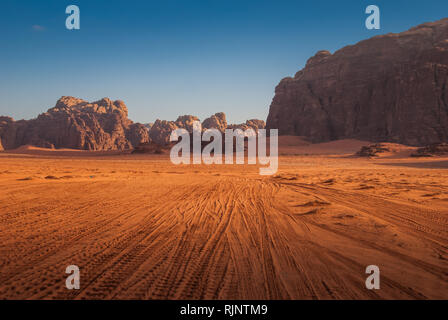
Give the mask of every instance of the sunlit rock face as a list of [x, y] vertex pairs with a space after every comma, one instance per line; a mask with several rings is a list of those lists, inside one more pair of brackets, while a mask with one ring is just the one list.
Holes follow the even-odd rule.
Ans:
[[135, 123], [128, 119], [128, 110], [123, 101], [113, 101], [107, 98], [91, 103], [77, 98], [65, 96], [58, 100], [56, 106], [41, 114], [36, 119], [15, 121], [8, 117], [0, 117], [0, 138], [4, 149], [13, 149], [23, 145], [31, 145], [48, 148], [68, 148], [88, 150], [125, 150], [149, 141], [148, 129], [143, 124]]
[[277, 86], [267, 120], [267, 128], [279, 128], [279, 134], [304, 136], [315, 142], [319, 142], [349, 138], [355, 138], [371, 141], [387, 141], [419, 146], [448, 140], [448, 18], [436, 22], [423, 24], [403, 33], [378, 36], [341, 49], [332, 54], [327, 51], [320, 51], [307, 62], [306, 66], [293, 77], [283, 79]]

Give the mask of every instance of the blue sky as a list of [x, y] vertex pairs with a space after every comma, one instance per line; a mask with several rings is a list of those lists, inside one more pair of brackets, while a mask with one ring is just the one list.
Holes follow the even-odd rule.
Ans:
[[[1, 0], [0, 8], [0, 115], [29, 119], [53, 106], [60, 96], [71, 95], [91, 101], [106, 97], [124, 100], [128, 107], [131, 119], [140, 122], [153, 122], [156, 118], [172, 120], [183, 114], [194, 114], [203, 119], [216, 112], [224, 111], [231, 122], [238, 123], [250, 118], [266, 119], [275, 87], [282, 78], [294, 75], [316, 51], [325, 49], [333, 52], [342, 47], [379, 34], [404, 31], [417, 24], [448, 17], [448, 1], [356, 0], [335, 1], [237, 0], [157, 0], [115, 0], [39, 0], [20, 1]], [[79, 5], [81, 13], [81, 30], [70, 31], [65, 28], [65, 7], [71, 4]], [[365, 29], [365, 8], [370, 4], [379, 5], [381, 12], [381, 30], [375, 31]]]

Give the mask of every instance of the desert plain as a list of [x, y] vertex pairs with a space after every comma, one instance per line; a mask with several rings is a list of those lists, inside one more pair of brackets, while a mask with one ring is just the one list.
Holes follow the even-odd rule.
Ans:
[[[50, 150], [27, 147], [0, 153], [0, 299], [448, 299], [448, 157], [412, 158], [408, 148], [376, 158], [360, 158], [352, 155], [366, 142], [353, 140], [307, 145], [292, 137], [280, 140], [279, 172], [271, 176], [259, 176], [259, 165], [173, 165], [168, 155], [145, 155], [67, 150]], [[67, 265], [77, 265], [80, 269], [80, 290], [68, 290], [65, 285]], [[365, 268], [376, 264], [380, 270], [380, 290], [367, 290]]]

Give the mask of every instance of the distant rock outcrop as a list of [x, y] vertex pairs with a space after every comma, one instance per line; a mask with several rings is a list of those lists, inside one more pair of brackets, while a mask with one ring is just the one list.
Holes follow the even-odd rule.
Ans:
[[[193, 130], [193, 121], [200, 121], [197, 117], [190, 115], [179, 116], [176, 121], [157, 120], [152, 126], [149, 132], [149, 136], [152, 142], [161, 145], [168, 145], [170, 142], [170, 136], [172, 131], [179, 128], [185, 129], [191, 134]], [[254, 119], [248, 120], [245, 124], [233, 125], [228, 125], [226, 119], [226, 115], [222, 112], [213, 115], [202, 122], [202, 130], [214, 128], [219, 130], [220, 132], [224, 133], [226, 129], [240, 129], [245, 130], [251, 128], [255, 131], [265, 128], [265, 122], [262, 120]]]
[[161, 120], [157, 119], [155, 123], [151, 127], [149, 131], [149, 136], [152, 141], [160, 145], [166, 145], [170, 143], [170, 136], [172, 131], [176, 129], [181, 128], [185, 129], [192, 134], [193, 130], [193, 121], [200, 121], [196, 116], [188, 115], [178, 116], [178, 119], [175, 121], [171, 121]]
[[448, 143], [436, 143], [438, 144], [434, 144], [417, 149], [416, 152], [411, 154], [412, 157], [428, 157], [437, 156], [448, 155]]
[[265, 129], [266, 125], [265, 121], [257, 119], [251, 119], [246, 121], [246, 125], [254, 129]]
[[202, 126], [205, 129], [209, 129], [213, 128], [217, 129], [221, 132], [224, 132], [227, 127], [226, 115], [222, 112], [215, 114], [208, 118], [203, 121]]
[[402, 156], [407, 157], [418, 148], [399, 144], [387, 142], [382, 143], [378, 143], [362, 146], [360, 150], [354, 155], [364, 157], [379, 157]]
[[305, 67], [294, 76], [282, 80], [276, 88], [267, 121], [267, 128], [278, 128], [281, 135], [291, 135], [304, 136], [315, 142], [352, 138], [376, 142], [387, 141], [416, 146], [448, 141], [448, 18], [436, 22], [423, 24], [403, 33], [378, 36], [341, 49], [332, 54], [327, 51], [320, 51], [313, 57], [309, 59]]
[[195, 116], [189, 115], [182, 115], [184, 116], [179, 116], [175, 122], [175, 124], [178, 128], [182, 128], [187, 130], [190, 133], [194, 132], [193, 131], [193, 124], [195, 121], [199, 121], [199, 118]]
[[363, 146], [360, 151], [359, 151], [355, 154], [362, 157], [374, 157], [381, 153], [389, 152], [390, 150], [387, 146], [387, 145], [379, 143], [380, 144], [374, 144], [366, 146]]
[[[128, 109], [122, 100], [113, 101], [107, 98], [91, 103], [81, 99], [65, 96], [58, 100], [56, 106], [41, 114], [36, 119], [15, 121], [11, 117], [0, 116], [0, 150], [14, 149], [23, 145], [30, 145], [47, 148], [66, 148], [90, 150], [118, 150], [135, 149], [136, 153], [160, 153], [166, 151], [156, 146], [170, 146], [170, 136], [172, 131], [179, 128], [186, 129], [189, 133], [193, 133], [193, 122], [200, 121], [198, 117], [190, 115], [179, 116], [176, 121], [157, 120], [152, 124], [146, 124], [134, 123], [128, 119]], [[265, 126], [264, 121], [255, 119], [249, 120], [244, 125], [228, 126], [225, 113], [217, 113], [204, 121], [202, 129], [216, 128], [222, 132], [227, 128], [252, 128], [256, 130]]]
[[241, 124], [237, 124], [229, 125], [228, 128], [231, 129], [238, 129], [243, 130], [252, 129], [256, 132], [258, 132], [259, 129], [265, 129], [265, 122], [262, 120], [254, 119], [250, 119], [252, 120], [247, 120], [246, 123]]
[[178, 128], [174, 121], [170, 121], [162, 120], [157, 119], [151, 128], [149, 132], [149, 136], [152, 141], [160, 145], [165, 145], [169, 143], [170, 141], [170, 136], [172, 131]]
[[130, 149], [139, 144], [149, 141], [148, 130], [143, 124], [135, 123], [128, 119], [128, 109], [122, 100], [113, 101], [107, 98], [91, 103], [84, 100], [72, 97], [61, 97], [53, 108], [33, 119], [16, 121], [8, 117], [0, 117], [0, 141], [5, 149], [13, 149], [25, 144], [48, 148], [68, 148], [90, 150], [119, 150]]

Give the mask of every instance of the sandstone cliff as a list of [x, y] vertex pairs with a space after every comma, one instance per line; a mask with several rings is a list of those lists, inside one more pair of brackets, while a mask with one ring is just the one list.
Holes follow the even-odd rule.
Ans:
[[304, 69], [300, 71], [292, 78], [284, 78], [276, 88], [275, 95], [271, 105], [267, 121], [267, 128], [277, 128], [282, 135], [307, 136], [313, 143], [339, 139], [352, 138], [374, 141], [387, 141], [413, 145], [424, 145], [448, 140], [448, 18], [432, 23], [426, 23], [399, 34], [388, 34], [372, 38], [344, 48], [332, 54], [327, 51], [321, 51], [309, 59]]
[[16, 121], [8, 117], [0, 117], [0, 140], [5, 150], [13, 149], [25, 144], [49, 148], [67, 148], [91, 150], [125, 150], [149, 141], [148, 129], [143, 125], [135, 123], [128, 119], [128, 110], [123, 101], [113, 101], [107, 98], [92, 103], [72, 97], [63, 97], [57, 101], [55, 106], [36, 118], [28, 121], [24, 120]]

